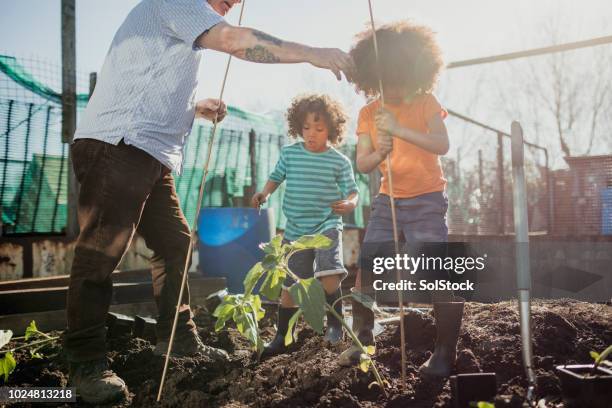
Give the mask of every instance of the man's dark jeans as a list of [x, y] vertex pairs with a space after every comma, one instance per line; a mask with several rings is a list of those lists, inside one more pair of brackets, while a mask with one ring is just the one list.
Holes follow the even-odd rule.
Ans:
[[[119, 264], [136, 231], [143, 237], [148, 247], [153, 250], [152, 269], [153, 293], [159, 313], [157, 328], [158, 339], [165, 339], [169, 337], [190, 239], [189, 227], [181, 209], [170, 170], [145, 152], [122, 142], [118, 146], [91, 139], [79, 139], [71, 147], [73, 166], [80, 188], [78, 203], [78, 216], [80, 231], [76, 244], [67, 300], [67, 314], [68, 326], [64, 341], [64, 345], [69, 361], [77, 362], [104, 358], [106, 352], [105, 339], [106, 333], [105, 322], [112, 295], [112, 286], [111, 274]], [[176, 336], [187, 335], [196, 329], [189, 306], [189, 293], [187, 289], [183, 298]]]

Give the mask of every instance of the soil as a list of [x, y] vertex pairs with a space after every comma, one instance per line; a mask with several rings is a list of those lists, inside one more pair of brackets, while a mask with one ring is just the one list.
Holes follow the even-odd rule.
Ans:
[[[434, 321], [430, 314], [411, 309], [407, 311], [405, 325], [407, 336], [407, 387], [401, 391], [399, 329], [397, 325], [387, 325], [377, 339], [376, 363], [389, 385], [386, 397], [378, 387], [367, 387], [374, 380], [372, 375], [363, 373], [357, 368], [341, 368], [336, 361], [337, 355], [349, 345], [329, 346], [309, 328], [302, 325], [297, 340], [288, 353], [257, 363], [245, 339], [232, 327], [218, 333], [213, 330], [213, 318], [202, 309], [197, 309], [196, 318], [204, 343], [225, 349], [233, 356], [230, 364], [218, 365], [203, 357], [172, 359], [162, 401], [159, 405], [155, 401], [164, 359], [152, 355], [153, 346], [145, 340], [127, 337], [109, 340], [111, 368], [126, 381], [130, 390], [130, 399], [116, 406], [126, 407], [316, 407], [451, 407], [449, 380], [434, 381], [421, 379], [417, 369], [432, 353], [435, 335]], [[569, 300], [537, 301], [533, 302], [534, 361], [538, 381], [537, 398], [548, 397], [550, 407], [560, 407], [560, 385], [554, 371], [554, 365], [590, 362], [590, 350], [602, 350], [612, 343], [612, 307]], [[467, 303], [459, 342], [455, 373], [496, 372], [498, 391], [495, 407], [523, 407], [526, 388], [521, 358], [521, 346], [516, 302], [503, 302], [495, 304]], [[33, 360], [24, 354], [17, 354], [19, 364], [7, 385], [66, 386], [67, 368], [58, 347], [45, 349], [46, 358]], [[266, 316], [262, 325], [264, 338], [270, 339], [275, 332]]]

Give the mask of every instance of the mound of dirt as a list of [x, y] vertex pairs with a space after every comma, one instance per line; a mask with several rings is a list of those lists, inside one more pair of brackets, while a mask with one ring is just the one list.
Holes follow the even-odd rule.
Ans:
[[[337, 356], [349, 343], [331, 347], [309, 328], [301, 325], [298, 340], [287, 353], [259, 362], [255, 360], [247, 342], [233, 327], [215, 334], [213, 319], [201, 310], [196, 310], [196, 320], [200, 328], [200, 333], [207, 344], [228, 350], [233, 358], [229, 364], [217, 364], [203, 357], [172, 359], [162, 402], [157, 405], [155, 401], [164, 359], [153, 355], [153, 346], [143, 339], [125, 338], [109, 341], [111, 367], [128, 383], [132, 397], [118, 406], [125, 407], [293, 407], [450, 407], [450, 386], [447, 380], [434, 381], [421, 379], [417, 369], [432, 353], [435, 335], [435, 323], [428, 313], [408, 310], [405, 321], [407, 339], [406, 350], [408, 360], [406, 388], [401, 387], [399, 328], [390, 324], [377, 339], [376, 363], [382, 375], [389, 383], [386, 394], [376, 386], [370, 386], [374, 379], [372, 374], [364, 374], [357, 368], [342, 368], [337, 363]], [[561, 395], [559, 382], [554, 372], [554, 365], [566, 363], [584, 363], [590, 361], [589, 351], [603, 349], [612, 342], [612, 307], [567, 300], [544, 301], [536, 300], [533, 305], [534, 362], [538, 379], [538, 397]], [[522, 407], [526, 391], [521, 358], [520, 337], [516, 302], [503, 302], [496, 304], [467, 303], [466, 310], [458, 346], [457, 373], [480, 372], [496, 372], [498, 384], [497, 407]], [[18, 354], [19, 365], [7, 385], [65, 386], [67, 378], [67, 367], [58, 348], [46, 350], [47, 358], [34, 360], [23, 354]], [[267, 317], [262, 324], [264, 338], [270, 339], [274, 332]]]

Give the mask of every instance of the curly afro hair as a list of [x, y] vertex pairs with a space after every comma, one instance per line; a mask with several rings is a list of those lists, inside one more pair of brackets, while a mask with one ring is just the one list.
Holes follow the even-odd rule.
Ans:
[[[431, 92], [444, 65], [440, 49], [436, 41], [434, 32], [428, 27], [414, 24], [407, 21], [399, 21], [376, 28], [376, 34], [380, 63], [381, 76], [384, 88], [398, 88], [403, 89], [409, 94], [419, 94]], [[368, 29], [356, 35], [356, 43], [349, 52], [352, 57], [357, 68], [354, 80], [357, 89], [372, 98], [379, 95], [379, 78], [374, 46], [372, 30]]]
[[314, 113], [317, 121], [321, 116], [326, 123], [328, 130], [328, 140], [332, 145], [337, 146], [342, 143], [346, 126], [347, 117], [340, 103], [326, 95], [318, 94], [309, 94], [296, 97], [292, 102], [286, 114], [289, 128], [288, 132], [292, 137], [297, 138], [302, 136], [302, 130], [307, 114]]

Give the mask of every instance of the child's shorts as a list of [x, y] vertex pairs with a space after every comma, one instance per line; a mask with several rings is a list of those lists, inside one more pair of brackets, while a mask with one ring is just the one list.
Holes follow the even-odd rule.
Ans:
[[[433, 192], [412, 198], [402, 199], [396, 199], [395, 204], [398, 227], [398, 232], [403, 235], [405, 242], [410, 243], [435, 242], [448, 242], [448, 230], [446, 222], [446, 215], [448, 207], [448, 202], [445, 192]], [[370, 217], [365, 231], [364, 243], [393, 241], [393, 227], [390, 202], [390, 196], [380, 193], [373, 201]]]
[[[448, 201], [445, 192], [434, 192], [411, 198], [395, 200], [398, 232], [401, 243], [400, 248], [400, 254], [406, 253], [412, 256], [445, 257], [447, 253], [448, 230], [446, 220]], [[374, 258], [396, 257], [393, 239], [393, 228], [390, 199], [389, 195], [379, 194], [373, 201], [370, 215], [360, 253], [361, 285], [366, 292], [370, 289], [375, 279], [380, 279], [382, 275], [374, 275], [372, 269]], [[418, 275], [429, 279], [448, 279], [448, 273], [443, 270], [429, 270], [426, 275]], [[417, 275], [410, 275], [401, 277], [409, 280], [414, 279]], [[389, 279], [394, 282], [396, 278], [394, 274]]]
[[[312, 249], [300, 251], [290, 257], [288, 265], [292, 272], [302, 279], [306, 279], [311, 277], [320, 278], [327, 276], [338, 275], [342, 281], [348, 274], [343, 263], [342, 236], [342, 231], [335, 229], [330, 229], [321, 233], [333, 241], [333, 246], [327, 249]], [[283, 283], [283, 289], [288, 289], [296, 282], [288, 276]], [[284, 240], [284, 244], [290, 241]]]

